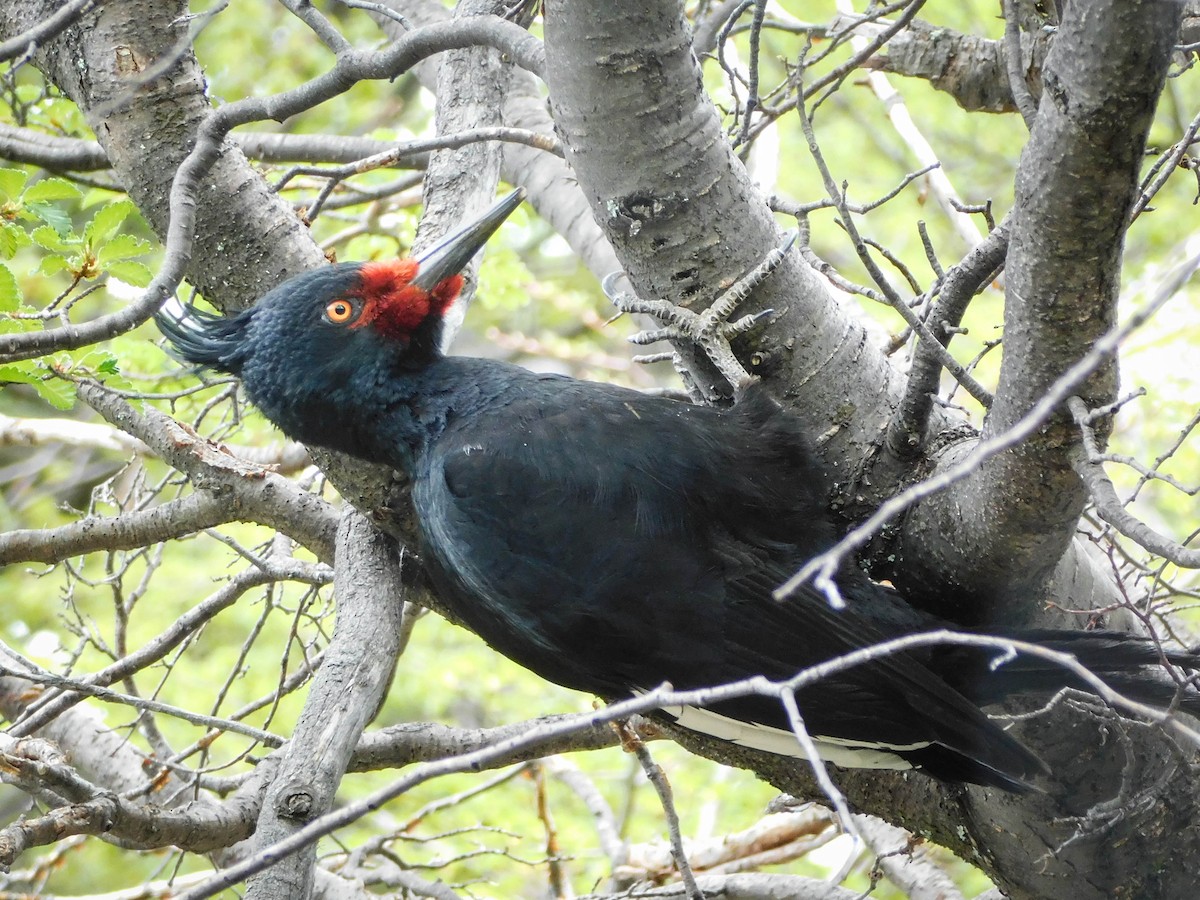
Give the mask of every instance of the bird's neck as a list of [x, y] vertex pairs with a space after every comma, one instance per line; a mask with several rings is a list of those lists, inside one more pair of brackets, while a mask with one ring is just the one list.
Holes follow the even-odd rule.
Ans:
[[358, 411], [338, 417], [343, 423], [336, 434], [326, 434], [326, 443], [341, 442], [335, 447], [358, 457], [385, 464], [410, 474], [426, 451], [459, 416], [468, 415], [494, 402], [512, 387], [513, 382], [531, 373], [498, 361], [465, 357], [444, 357], [420, 369], [400, 372], [363, 387], [360, 395], [363, 405]]

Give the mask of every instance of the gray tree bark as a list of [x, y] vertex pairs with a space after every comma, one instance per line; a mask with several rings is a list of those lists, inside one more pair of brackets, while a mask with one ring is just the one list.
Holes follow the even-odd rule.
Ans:
[[[404, 604], [399, 560], [394, 543], [356, 512], [349, 509], [338, 530], [335, 585], [338, 608], [334, 633], [323, 664], [310, 689], [308, 699], [261, 809], [253, 841], [253, 854], [270, 854], [272, 845], [332, 808], [338, 786], [361, 734], [383, 699], [399, 647]], [[312, 895], [317, 847], [312, 843], [302, 851], [281, 859], [248, 882], [247, 900], [302, 900]]]
[[[779, 228], [722, 133], [720, 118], [703, 92], [686, 22], [675, 0], [601, 3], [549, 0], [546, 5], [547, 77], [553, 116], [585, 200], [639, 293], [701, 308], [780, 240]], [[1074, 5], [1047, 61], [1046, 91], [1020, 169], [1007, 272], [1009, 296], [1004, 372], [985, 434], [1007, 430], [1113, 320], [1122, 236], [1148, 123], [1179, 25], [1181, 5], [1170, 0], [1098, 0]], [[1046, 796], [1016, 798], [981, 789], [947, 789], [926, 778], [885, 773], [840, 772], [838, 781], [853, 805], [932, 837], [985, 869], [1011, 896], [1021, 898], [1186, 897], [1200, 878], [1196, 771], [1158, 728], [1113, 718], [1086, 702], [1061, 704], [1053, 712], [1019, 726], [1021, 735], [1054, 767], [1059, 779]], [[1026, 446], [981, 465], [973, 477], [924, 502], [897, 528], [890, 578], [963, 619], [1025, 619], [1051, 593], [1066, 605], [1089, 605], [1116, 595], [1112, 584], [1071, 538], [1084, 496], [1066, 461], [1078, 438], [1063, 419], [1054, 419]], [[972, 447], [959, 440], [915, 460], [892, 458], [879, 442], [903, 392], [903, 379], [794, 253], [752, 299], [746, 311], [774, 308], [772, 321], [742, 347], [778, 395], [821, 440], [818, 451], [835, 474], [837, 504], [852, 519], [922, 471], [952, 464]], [[166, 231], [170, 181], [209, 109], [199, 68], [189, 52], [147, 84], [135, 77], [175, 47], [183, 5], [129, 0], [102, 5], [37, 52], [34, 62], [83, 109], [118, 177], [160, 235]], [[322, 255], [292, 211], [267, 189], [239, 151], [227, 144], [197, 201], [198, 238], [188, 276], [214, 303], [237, 309], [290, 273], [322, 263]], [[705, 755], [748, 768], [797, 797], [820, 795], [810, 775], [794, 763], [681, 733], [680, 742]], [[339, 487], [384, 525], [393, 524], [386, 472], [341, 471], [328, 462]], [[44, 19], [56, 6], [48, 0], [15, 0], [0, 7], [0, 37], [9, 37]], [[578, 218], [578, 194], [559, 228], [589, 249], [591, 265], [604, 270], [612, 259], [592, 223]], [[535, 206], [562, 214], [563, 172], [527, 183]], [[1116, 372], [1108, 366], [1080, 389], [1090, 405], [1112, 398]], [[948, 437], [962, 423], [938, 411], [930, 431]], [[532, 170], [506, 156], [510, 178]], [[390, 592], [396, 585], [382, 576], [373, 586]], [[263, 886], [260, 896], [291, 896]], [[329, 699], [320, 684], [313, 700]]]

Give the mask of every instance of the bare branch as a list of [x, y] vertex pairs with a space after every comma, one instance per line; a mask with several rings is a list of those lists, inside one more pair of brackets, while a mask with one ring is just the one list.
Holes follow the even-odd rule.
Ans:
[[[689, 840], [686, 845], [688, 857], [700, 879], [706, 874], [730, 874], [783, 863], [800, 857], [829, 843], [840, 833], [834, 815], [822, 805], [804, 803], [801, 808], [771, 812], [747, 829], [702, 840]], [[659, 841], [649, 844], [636, 844], [629, 848], [629, 858], [625, 866], [616, 868], [613, 875], [621, 882], [657, 880], [671, 867], [671, 860]]]
[[[927, 319], [931, 333], [943, 347], [947, 347], [970, 302], [1003, 263], [1007, 248], [1008, 232], [1005, 219], [957, 264], [948, 271], [941, 285], [937, 301]], [[917, 343], [904, 396], [889, 426], [886, 439], [888, 448], [902, 458], [912, 457], [924, 446], [934, 397], [938, 391], [942, 368], [941, 359], [923, 339]]]
[[[1111, 340], [1119, 302], [1121, 257], [1128, 212], [1137, 195], [1138, 174], [1153, 113], [1166, 76], [1180, 7], [1146, 0], [1093, 0], [1086, 15], [1071, 15], [1059, 30], [1048, 61], [1047, 90], [1018, 168], [1005, 271], [1004, 349], [995, 399], [983, 422], [985, 439], [1021, 430], [1026, 436], [1012, 451], [979, 458], [976, 469], [931, 503], [922, 503], [904, 523], [899, 552], [919, 533], [927, 538], [925, 560], [940, 559], [940, 573], [917, 558], [895, 585], [904, 592], [909, 580], [933, 597], [970, 596], [979, 619], [1036, 610], [1061, 558], [1073, 539], [1087, 494], [1070, 464], [1070, 447], [1080, 439], [1062, 400], [1074, 392], [1096, 407], [1114, 399], [1116, 386], [1115, 345], [1102, 360], [1092, 352]], [[1057, 403], [1036, 429], [1029, 414], [1052, 394]], [[1084, 378], [1063, 396], [1061, 375]], [[1090, 359], [1087, 372], [1073, 367], [1084, 358]]]
[[[864, 61], [863, 67], [903, 76], [927, 80], [932, 87], [948, 94], [965, 110], [1000, 113], [1017, 111], [1005, 67], [1006, 56], [1004, 43], [915, 20], [888, 42], [886, 51]], [[1040, 75], [1051, 40], [1050, 35], [1021, 33], [1022, 59], [1029, 59], [1029, 70], [1038, 74], [1037, 91], [1040, 95]], [[868, 32], [878, 30], [879, 26], [871, 25]]]
[[1092, 427], [1093, 414], [1080, 397], [1070, 397], [1067, 403], [1083, 435], [1083, 442], [1072, 458], [1072, 466], [1087, 486], [1100, 518], [1145, 549], [1184, 568], [1200, 568], [1200, 549], [1188, 548], [1160, 533], [1130, 513], [1121, 502], [1112, 483], [1105, 472]]
[[54, 37], [97, 4], [101, 0], [70, 0], [57, 9], [53, 14], [21, 34], [0, 43], [0, 61], [5, 61], [20, 55], [24, 57], [30, 57], [38, 45]]
[[[518, 740], [526, 734], [553, 731], [567, 720], [575, 721], [573, 716], [554, 715], [523, 722], [483, 729], [457, 728], [436, 723], [406, 723], [364, 733], [349, 764], [349, 771], [363, 771], [387, 768], [400, 768], [417, 763], [474, 753], [501, 743]], [[615, 746], [619, 741], [611, 728], [601, 722], [593, 726], [567, 730], [561, 737], [547, 738], [537, 743], [537, 756], [583, 750], [593, 750]], [[526, 761], [531, 758], [522, 747], [512, 755], [499, 755], [489, 765], [499, 766]]]
[[397, 546], [356, 512], [348, 509], [339, 527], [336, 550], [338, 611], [334, 634], [260, 814], [255, 835], [254, 857], [262, 855], [275, 864], [249, 883], [247, 898], [307, 897], [312, 889], [316, 852], [300, 852], [280, 859], [270, 852], [273, 845], [296, 833], [304, 823], [327, 814], [362, 730], [378, 708], [387, 689], [402, 631], [403, 591]]
[[930, 856], [928, 844], [922, 839], [872, 816], [856, 815], [854, 819], [860, 833], [877, 858], [871, 872], [873, 882], [876, 869], [900, 889], [909, 900], [963, 900], [962, 894], [948, 875]]
[[946, 349], [894, 288], [875, 262], [858, 231], [845, 200], [845, 191], [839, 188], [824, 159], [812, 128], [812, 123], [801, 95], [795, 105], [811, 153], [823, 177], [827, 192], [841, 216], [842, 225], [850, 236], [857, 255], [883, 293], [888, 303], [920, 337], [930, 353], [936, 356], [939, 363], [985, 407], [991, 404], [991, 395]]
[[1009, 87], [1018, 110], [1028, 129], [1037, 116], [1037, 107], [1026, 83], [1024, 62], [1022, 56], [1022, 47], [1021, 32], [1016, 0], [1003, 0], [1003, 10], [1005, 22], [1004, 47], [1004, 55]]
[[0, 866], [9, 866], [29, 847], [51, 843], [73, 834], [106, 835], [137, 846], [152, 847], [176, 845], [202, 852], [229, 845], [248, 836], [253, 827], [252, 814], [256, 805], [241, 795], [224, 804], [200, 803], [173, 810], [131, 801], [84, 779], [44, 741], [14, 740], [0, 734], [0, 759], [3, 763], [4, 779], [34, 793], [47, 787], [68, 802], [43, 816], [24, 820], [0, 830]]
[[[781, 897], [790, 900], [862, 900], [862, 893], [837, 886], [826, 881], [794, 875], [755, 873], [756, 874], [702, 875], [696, 878], [698, 888], [710, 897], [728, 900], [776, 900]], [[685, 887], [679, 883], [662, 886], [641, 885], [615, 894], [591, 894], [580, 896], [578, 900], [670, 900], [687, 896]]]
[[776, 599], [783, 599], [809, 579], [828, 596], [835, 607], [842, 603], [832, 578], [846, 557], [860, 547], [892, 518], [924, 499], [975, 473], [982, 462], [1020, 443], [1037, 430], [1090, 374], [1114, 356], [1121, 341], [1144, 323], [1186, 283], [1200, 266], [1200, 255], [1181, 264], [1167, 277], [1147, 303], [1126, 321], [1097, 340], [1089, 351], [1056, 380], [1021, 419], [1007, 431], [980, 441], [969, 455], [937, 474], [899, 493], [880, 506], [872, 516], [850, 531], [831, 549], [815, 557], [775, 592]]
[[[349, 164], [370, 156], [387, 153], [395, 148], [395, 142], [352, 135], [302, 134], [245, 131], [232, 133], [228, 138], [251, 159], [269, 163], [318, 163]], [[54, 172], [70, 171], [79, 172], [106, 170], [110, 168], [109, 159], [98, 142], [76, 138], [68, 138], [0, 122], [0, 158], [19, 163], [33, 164]], [[422, 152], [415, 151], [398, 156], [388, 167], [407, 168], [415, 165], [423, 168], [426, 161]], [[543, 136], [544, 141], [554, 141]]]
[[678, 813], [675, 807], [672, 789], [662, 769], [654, 760], [645, 744], [636, 733], [618, 720], [614, 725], [620, 735], [624, 749], [634, 754], [657, 795], [664, 814], [674, 864], [684, 885], [688, 900], [704, 900], [704, 895], [698, 886], [686, 853]]
[[285, 742], [282, 737], [235, 720], [204, 715], [154, 700], [125, 694], [92, 684], [84, 680], [68, 678], [26, 668], [14, 669], [5, 664], [5, 658], [16, 656], [11, 650], [0, 645], [0, 677], [21, 677], [33, 685], [53, 688], [59, 691], [69, 691], [146, 711], [163, 713], [193, 724], [203, 726], [215, 732], [228, 732], [243, 735], [269, 747], [279, 747]]
[[240, 519], [237, 510], [218, 494], [199, 491], [180, 499], [169, 501], [153, 508], [110, 517], [90, 515], [70, 524], [51, 529], [16, 529], [0, 534], [0, 565], [24, 561], [54, 564], [68, 558], [97, 551], [129, 550], [181, 537], [221, 524]]
[[116, 429], [70, 419], [35, 418], [20, 419], [0, 414], [0, 446], [38, 446], [48, 444], [62, 444], [142, 455], [149, 454], [149, 450], [143, 442]]
[[252, 521], [277, 528], [313, 551], [322, 560], [332, 560], [337, 515], [331, 506], [319, 497], [299, 489], [289, 480], [256, 464], [241, 459], [149, 406], [140, 413], [122, 399], [95, 383], [85, 382], [78, 385], [78, 396], [120, 430], [141, 440], [163, 459], [187, 475], [199, 489], [224, 497], [226, 504], [237, 512], [224, 521]]

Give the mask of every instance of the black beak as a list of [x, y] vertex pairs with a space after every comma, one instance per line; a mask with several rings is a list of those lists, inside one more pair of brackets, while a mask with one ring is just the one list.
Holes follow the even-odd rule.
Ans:
[[517, 188], [498, 202], [487, 212], [475, 222], [449, 235], [418, 259], [420, 269], [410, 283], [427, 291], [431, 291], [444, 280], [459, 273], [509, 215], [518, 207], [525, 197], [525, 189]]

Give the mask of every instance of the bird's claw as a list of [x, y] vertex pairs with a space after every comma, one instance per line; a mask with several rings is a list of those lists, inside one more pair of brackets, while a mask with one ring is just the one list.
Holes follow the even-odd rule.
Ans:
[[[645, 300], [617, 289], [617, 282], [624, 276], [622, 272], [611, 273], [602, 280], [601, 286], [611, 303], [621, 312], [647, 314], [656, 319], [662, 327], [637, 333], [628, 339], [632, 344], [643, 345], [665, 340], [690, 343], [699, 348], [718, 371], [732, 386], [740, 388], [753, 379], [736, 357], [730, 345], [732, 339], [752, 329], [775, 312], [769, 309], [731, 321], [727, 321], [740, 304], [777, 268], [796, 241], [798, 233], [793, 230], [780, 245], [770, 251], [762, 262], [727, 289], [703, 312], [697, 313], [664, 300]], [[680, 359], [677, 353], [639, 357], [639, 361], [656, 361], [671, 357], [679, 368]]]

